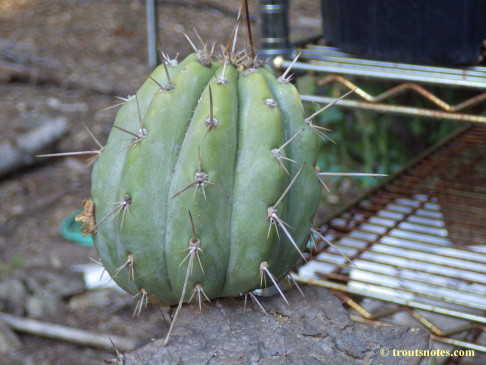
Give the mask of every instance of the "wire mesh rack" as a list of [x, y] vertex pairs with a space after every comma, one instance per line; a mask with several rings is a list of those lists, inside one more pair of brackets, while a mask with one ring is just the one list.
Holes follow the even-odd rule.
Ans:
[[[322, 75], [318, 83], [322, 85], [336, 83], [355, 91], [353, 97], [338, 101], [337, 106], [424, 117], [470, 122], [446, 139], [419, 156], [367, 195], [359, 199], [320, 227], [314, 236], [316, 244], [312, 260], [300, 269], [300, 281], [328, 288], [350, 306], [353, 320], [376, 325], [396, 324], [413, 327], [422, 326], [428, 330], [436, 348], [465, 350], [457, 355], [441, 358], [440, 362], [486, 364], [486, 157], [486, 117], [476, 111], [486, 100], [486, 67], [448, 68], [359, 59], [333, 48], [310, 44], [304, 48], [298, 61], [285, 60], [281, 56], [274, 59], [276, 69], [285, 69], [293, 63], [292, 69]], [[467, 89], [468, 99], [455, 105], [442, 99], [430, 91], [430, 86]], [[393, 104], [395, 96], [405, 92], [413, 92], [428, 100], [429, 108]], [[379, 95], [373, 95], [359, 86], [361, 78], [384, 80], [396, 84]], [[309, 102], [330, 103], [335, 99], [326, 95], [303, 95], [301, 100]]]
[[[485, 364], [486, 359], [486, 157], [486, 118], [483, 106], [486, 102], [486, 66], [475, 66], [450, 68], [361, 59], [331, 47], [302, 42], [299, 60], [277, 56], [272, 60], [276, 70], [284, 70], [291, 66], [294, 72], [310, 72], [319, 77], [318, 85], [339, 84], [354, 92], [352, 96], [338, 101], [337, 106], [413, 116], [467, 122], [448, 138], [423, 153], [364, 197], [360, 198], [323, 224], [313, 234], [316, 246], [311, 252], [313, 258], [300, 269], [298, 280], [328, 288], [351, 308], [351, 315], [354, 320], [375, 325], [399, 324], [414, 327], [421, 326], [428, 330], [436, 348], [463, 350], [454, 356], [445, 355], [438, 362]], [[455, 104], [435, 94], [433, 90], [447, 88], [467, 90], [464, 95], [467, 99]], [[360, 86], [362, 78], [386, 82], [391, 88], [375, 96]], [[415, 93], [426, 101], [421, 106], [397, 104], [396, 96], [403, 93]], [[327, 95], [301, 95], [303, 102], [326, 104], [334, 102], [335, 98]], [[265, 52], [273, 57], [277, 54], [271, 49]]]
[[476, 363], [486, 363], [486, 158], [486, 126], [466, 125], [447, 139], [421, 155], [367, 195], [355, 202], [322, 226], [315, 238], [316, 242], [313, 259], [300, 270], [300, 281], [327, 288], [353, 308], [353, 319], [372, 324], [390, 323], [425, 327], [431, 334], [432, 339], [442, 347], [474, 350], [474, 356], [469, 357]]

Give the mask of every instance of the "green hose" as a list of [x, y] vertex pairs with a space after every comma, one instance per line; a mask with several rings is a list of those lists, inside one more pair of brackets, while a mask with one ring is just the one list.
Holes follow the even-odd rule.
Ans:
[[93, 247], [93, 241], [90, 235], [85, 235], [84, 237], [80, 229], [81, 224], [75, 221], [75, 217], [83, 211], [79, 211], [67, 217], [62, 221], [60, 226], [59, 231], [62, 237], [68, 240], [76, 243], [82, 246]]

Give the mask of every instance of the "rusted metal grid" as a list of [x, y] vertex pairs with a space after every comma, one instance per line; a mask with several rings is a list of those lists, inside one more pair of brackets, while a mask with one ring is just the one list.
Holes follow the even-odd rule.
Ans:
[[[474, 362], [486, 361], [486, 126], [466, 126], [444, 141], [421, 155], [366, 196], [354, 203], [321, 227], [322, 238], [316, 235], [317, 250], [313, 250], [314, 258], [300, 270], [300, 281], [329, 288], [353, 309], [353, 319], [378, 325], [387, 322], [396, 323], [399, 316], [406, 314], [428, 329], [436, 342], [463, 349], [473, 349], [475, 353]], [[379, 302], [378, 309], [371, 309], [369, 302]], [[343, 258], [343, 253], [352, 263]]]
[[[486, 101], [486, 67], [480, 66], [457, 68], [453, 68], [407, 64], [372, 60], [360, 59], [340, 51], [336, 48], [316, 45], [308, 45], [302, 51], [300, 58], [295, 62], [278, 57], [273, 62], [275, 67], [280, 70], [285, 69], [292, 64], [292, 70], [328, 74], [317, 82], [321, 86], [327, 84], [339, 84], [351, 90], [355, 90], [355, 95], [339, 101], [337, 105], [344, 107], [373, 110], [383, 112], [415, 116], [463, 121], [467, 122], [486, 123], [486, 116], [471, 112], [472, 108], [482, 104]], [[442, 99], [427, 89], [431, 85], [468, 89], [470, 93], [474, 91], [474, 96], [455, 104]], [[379, 95], [373, 95], [359, 86], [359, 78], [373, 78], [381, 81], [386, 80], [394, 81], [399, 83]], [[394, 97], [405, 92], [415, 93], [432, 104], [429, 108], [398, 104], [394, 101]], [[327, 104], [333, 101], [332, 97], [324, 95], [301, 95], [303, 101]]]

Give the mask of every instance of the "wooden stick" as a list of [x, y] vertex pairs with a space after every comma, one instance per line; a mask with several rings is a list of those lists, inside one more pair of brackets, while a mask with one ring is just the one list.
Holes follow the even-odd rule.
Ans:
[[142, 344], [142, 340], [140, 338], [120, 336], [101, 333], [55, 324], [40, 321], [12, 315], [0, 312], [0, 319], [15, 331], [23, 332], [43, 337], [74, 343], [80, 345], [107, 349], [111, 349], [112, 345], [110, 338], [119, 350], [124, 352], [133, 350]]
[[60, 117], [55, 119], [46, 120], [38, 127], [33, 129], [26, 133], [19, 136], [13, 141], [7, 141], [0, 144], [0, 177], [9, 173], [25, 165], [33, 164], [35, 161], [34, 156], [59, 140], [69, 131], [69, 122], [64, 118]]

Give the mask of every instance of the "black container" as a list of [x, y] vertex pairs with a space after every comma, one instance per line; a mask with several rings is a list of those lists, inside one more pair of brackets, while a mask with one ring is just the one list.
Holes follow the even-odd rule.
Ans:
[[398, 62], [444, 65], [473, 65], [478, 63], [482, 43], [486, 36], [486, 0], [321, 0], [323, 17], [324, 37], [331, 44], [346, 52], [351, 53], [359, 57], [374, 58]]

